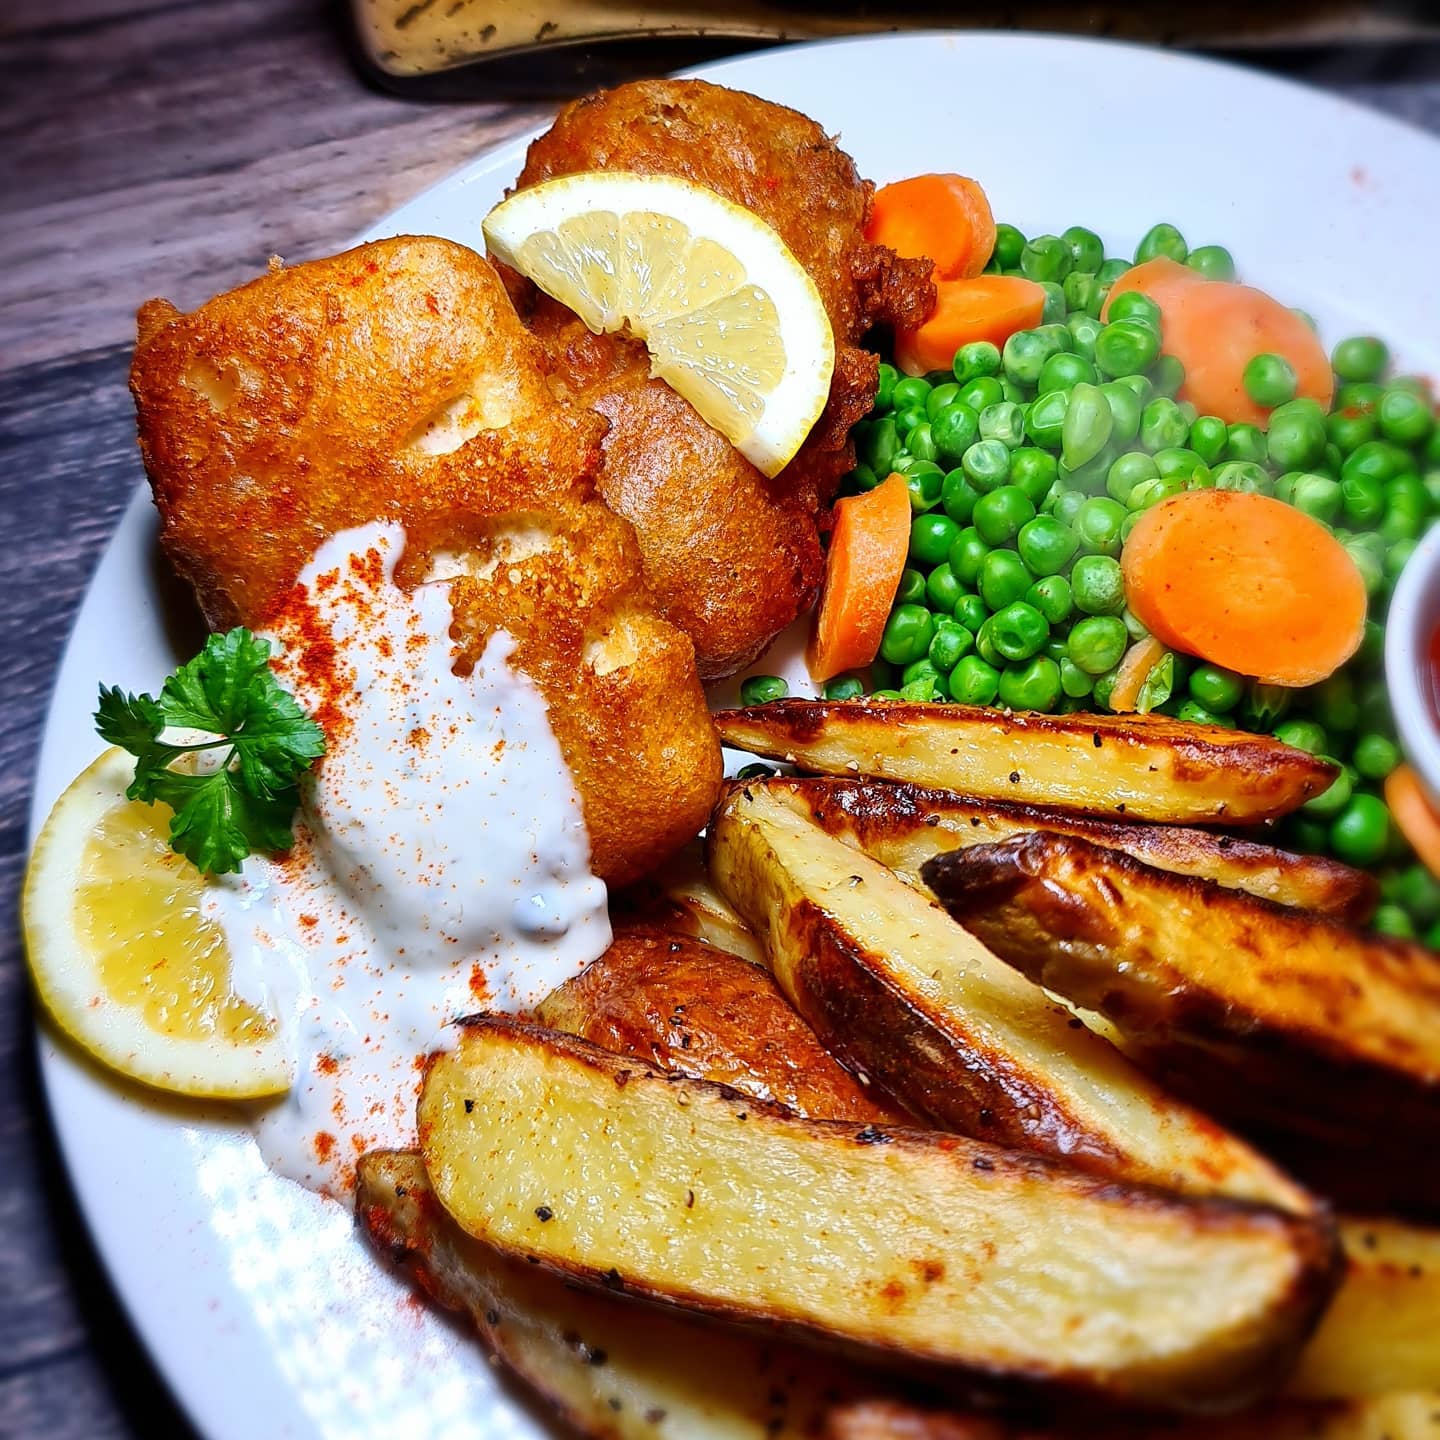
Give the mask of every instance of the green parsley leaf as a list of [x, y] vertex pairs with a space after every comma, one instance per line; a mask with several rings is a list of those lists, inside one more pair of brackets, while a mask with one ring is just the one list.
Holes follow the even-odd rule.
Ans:
[[[241, 627], [224, 634], [210, 636], [202, 652], [165, 681], [159, 699], [101, 686], [95, 721], [102, 738], [136, 755], [135, 777], [126, 793], [130, 798], [167, 805], [173, 812], [169, 830], [171, 847], [207, 873], [238, 871], [247, 854], [288, 850], [299, 796], [298, 781], [325, 749], [323, 732], [279, 683], [269, 667], [270, 643]], [[194, 743], [174, 744], [160, 738], [167, 727], [204, 732]], [[206, 765], [175, 769], [175, 761], [213, 751]]]

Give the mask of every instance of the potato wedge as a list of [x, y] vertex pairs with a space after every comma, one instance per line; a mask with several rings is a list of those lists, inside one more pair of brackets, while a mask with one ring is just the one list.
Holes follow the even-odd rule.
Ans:
[[1352, 923], [1365, 923], [1373, 913], [1380, 893], [1375, 877], [1327, 858], [1299, 855], [1251, 841], [1185, 827], [1099, 820], [1032, 806], [968, 800], [952, 792], [884, 781], [779, 776], [749, 783], [762, 785], [832, 834], [857, 846], [913, 883], [922, 884], [919, 873], [924, 862], [947, 850], [1003, 840], [1038, 829], [1078, 835], [1162, 869], [1206, 879], [1285, 905], [1327, 913]]
[[1418, 1392], [1330, 1402], [1274, 1400], [1234, 1416], [1174, 1421], [1091, 1415], [1049, 1425], [1004, 1420], [996, 1417], [920, 1408], [892, 1400], [865, 1400], [836, 1407], [828, 1416], [821, 1440], [1098, 1440], [1283, 1440], [1440, 1440], [1440, 1392]]
[[763, 966], [766, 962], [760, 945], [742, 918], [711, 883], [703, 857], [703, 842], [697, 838], [681, 849], [644, 880], [611, 897], [611, 912], [617, 924], [644, 924], [689, 934], [711, 945]]
[[486, 1244], [587, 1285], [831, 1342], [873, 1357], [971, 1375], [1046, 1380], [1156, 1405], [1219, 1410], [1241, 1404], [1277, 1380], [1292, 1362], [1332, 1286], [1334, 1251], [1323, 1226], [1276, 1210], [1224, 1201], [1185, 1199], [1089, 1177], [1048, 1160], [934, 1132], [804, 1119], [721, 1086], [689, 1079], [504, 1016], [469, 1021], [456, 1049], [432, 1061], [418, 1108], [422, 1154], [436, 1195], [464, 1230]]
[[714, 880], [760, 935], [781, 988], [827, 1046], [854, 1071], [866, 1074], [929, 1123], [1006, 1145], [1057, 1156], [1092, 1172], [1184, 1192], [1257, 1200], [1306, 1213], [1314, 1207], [1308, 1196], [1250, 1147], [1161, 1090], [1113, 1047], [954, 924], [937, 906], [869, 857], [820, 830], [763, 785], [733, 786], [712, 819], [707, 842]]
[[907, 1123], [898, 1108], [866, 1090], [824, 1047], [782, 995], [769, 971], [700, 940], [646, 928], [620, 927], [605, 954], [545, 998], [536, 1009], [539, 1020], [548, 1027], [576, 1035], [613, 1052], [641, 1057], [667, 1070], [720, 1083], [803, 1114], [857, 1122]]
[[891, 702], [830, 702], [790, 700], [715, 714], [714, 720], [726, 745], [792, 763], [807, 771], [903, 780], [980, 799], [1039, 805], [1107, 817], [1179, 823], [1250, 824], [1284, 815], [1330, 786], [1337, 767], [1267, 737], [1153, 716], [1012, 714], [982, 707]]
[[534, 1266], [501, 1256], [462, 1233], [436, 1200], [418, 1153], [373, 1151], [358, 1162], [357, 1213], [362, 1229], [381, 1252], [404, 1268], [422, 1290], [443, 1307], [468, 1314], [493, 1354], [581, 1435], [601, 1440], [798, 1440], [817, 1434], [829, 1409], [846, 1398], [881, 1391], [881, 1386], [828, 1357], [714, 1326], [697, 1318], [667, 1313], [574, 1287]]
[[1077, 837], [1038, 833], [940, 856], [921, 867], [927, 884], [957, 919], [1025, 976], [1111, 1019], [1133, 1048], [1220, 1114], [1349, 1146], [1423, 1159], [1440, 1133], [1440, 957], [1418, 945], [1375, 937], [1201, 881], [1160, 871]]
[[[1297, 1395], [1340, 1398], [1425, 1390], [1440, 1391], [1440, 1231], [1390, 1221], [1343, 1218], [1340, 1226], [1345, 1258], [1344, 1276], [1333, 1302], [1306, 1348], [1287, 1389]], [[1437, 1412], [1435, 1433], [1440, 1440], [1440, 1416]]]

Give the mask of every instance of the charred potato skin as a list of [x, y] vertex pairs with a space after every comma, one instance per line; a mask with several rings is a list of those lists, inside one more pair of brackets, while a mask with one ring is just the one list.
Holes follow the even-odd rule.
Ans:
[[1332, 764], [1269, 738], [1153, 716], [1010, 714], [983, 707], [902, 702], [781, 700], [761, 706], [718, 712], [714, 720], [725, 744], [814, 771], [900, 780], [949, 789], [979, 799], [1041, 801], [1048, 807], [1104, 817], [1187, 823], [1251, 824], [1282, 816], [1328, 788], [1337, 772]]
[[970, 801], [955, 793], [902, 782], [778, 776], [758, 783], [804, 812], [829, 833], [846, 840], [909, 878], [919, 879], [918, 861], [950, 848], [1005, 840], [1018, 833], [1043, 830], [1076, 835], [1108, 848], [1121, 850], [1154, 867], [1208, 879], [1276, 902], [1328, 914], [1354, 925], [1368, 922], [1379, 900], [1379, 885], [1373, 876], [1324, 857], [1298, 855], [1244, 839], [1185, 827], [1094, 819], [1033, 805]]
[[[1416, 1139], [1440, 1133], [1440, 1054], [1414, 1054], [1394, 1036], [1384, 1056], [1346, 1046], [1359, 1038], [1346, 1013], [1356, 1001], [1349, 977], [1317, 972], [1311, 978], [1313, 1011], [1282, 1023], [1227, 995], [1223, 975], [1205, 981], [1158, 949], [1155, 933], [1136, 916], [1134, 883], [1169, 911], [1185, 905], [1239, 918], [1224, 931], [1244, 963], [1262, 973], [1270, 957], [1297, 954], [1312, 935], [1354, 944], [1361, 955], [1403, 969], [1414, 978], [1417, 1004], [1440, 1004], [1440, 964], [1432, 954], [1405, 942], [1356, 934], [1326, 917], [1307, 916], [1188, 877], [1169, 875], [1078, 838], [1037, 833], [941, 856], [922, 868], [926, 882], [953, 916], [1028, 977], [1104, 1014], [1127, 1036], [1127, 1052], [1174, 1090], [1269, 1143], [1302, 1175], [1349, 1205], [1399, 1205], [1408, 1213], [1431, 1217], [1440, 1212], [1440, 1166]], [[1103, 906], [1090, 903], [1090, 888], [1111, 899]], [[1345, 1170], [1338, 1187], [1328, 1182]]]
[[866, 1092], [832, 1056], [785, 999], [768, 971], [693, 938], [644, 927], [619, 928], [608, 952], [541, 1002], [537, 1014], [542, 1022], [618, 1054], [637, 1056], [665, 1070], [720, 1083], [802, 1114], [861, 1123], [906, 1123], [898, 1110]]

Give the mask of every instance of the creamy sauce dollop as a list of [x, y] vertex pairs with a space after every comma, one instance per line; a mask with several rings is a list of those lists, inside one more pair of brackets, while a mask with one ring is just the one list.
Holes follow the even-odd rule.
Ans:
[[253, 1130], [269, 1166], [311, 1188], [342, 1196], [352, 1185], [355, 1159], [366, 1149], [414, 1143], [416, 1102], [425, 1056], [455, 1043], [455, 1019], [478, 1010], [524, 1011], [603, 952], [610, 939], [605, 887], [589, 870], [589, 847], [580, 800], [537, 687], [511, 664], [512, 638], [495, 632], [471, 675], [455, 676], [448, 584], [436, 581], [404, 591], [393, 578], [406, 541], [400, 525], [375, 523], [334, 536], [317, 551], [270, 630], [279, 678], [326, 730], [328, 748], [297, 817], [295, 847], [286, 857], [255, 857], [208, 892], [208, 911], [224, 928], [233, 955], [232, 984], [242, 998], [277, 1017], [294, 1046], [295, 1081], [288, 1095], [253, 1111]]

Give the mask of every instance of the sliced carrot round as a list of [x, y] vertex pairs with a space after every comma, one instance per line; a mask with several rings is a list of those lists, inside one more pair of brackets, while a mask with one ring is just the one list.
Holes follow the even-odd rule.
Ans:
[[1316, 683], [1331, 674], [1355, 652], [1363, 637], [1367, 602], [1364, 581], [1351, 556], [1324, 526], [1280, 501], [1262, 495], [1212, 490], [1180, 493], [1146, 512], [1127, 540], [1121, 557], [1128, 606], [1154, 636], [1170, 647], [1273, 684], [1295, 687]]
[[1424, 866], [1436, 877], [1440, 879], [1440, 820], [1416, 772], [1407, 763], [1398, 766], [1386, 777], [1383, 788], [1385, 801], [1397, 826]]
[[906, 565], [913, 511], [904, 476], [893, 474], [870, 492], [841, 499], [835, 507], [835, 520], [827, 553], [825, 579], [807, 657], [810, 674], [817, 682], [869, 664], [878, 652], [889, 613]]
[[866, 239], [888, 247], [904, 258], [930, 258], [937, 280], [951, 280], [978, 276], [989, 260], [995, 244], [996, 228], [989, 202], [982, 187], [974, 179], [956, 174], [922, 174], [884, 186], [874, 195], [865, 228]]
[[981, 275], [971, 279], [936, 282], [937, 300], [931, 316], [917, 329], [897, 331], [895, 344], [896, 364], [908, 374], [917, 375], [950, 367], [956, 351], [964, 344], [985, 339], [1001, 347], [1011, 334], [1040, 324], [1046, 296], [1041, 285], [1019, 276]]
[[1167, 301], [1183, 290], [1195, 285], [1208, 283], [1200, 273], [1166, 256], [1161, 255], [1133, 267], [1118, 277], [1111, 286], [1101, 313], [1101, 318], [1108, 320], [1110, 308], [1116, 298], [1126, 293], [1137, 292], [1144, 294], [1158, 305], [1164, 315]]

